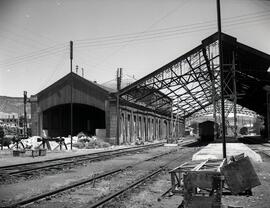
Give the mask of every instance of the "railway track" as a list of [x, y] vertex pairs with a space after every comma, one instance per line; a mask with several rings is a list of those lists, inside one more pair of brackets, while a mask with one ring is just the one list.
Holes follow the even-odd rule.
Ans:
[[265, 155], [270, 158], [270, 152], [267, 152], [263, 150], [259, 151]]
[[128, 186], [124, 187], [116, 192], [109, 195], [99, 200], [92, 204], [88, 204], [83, 208], [95, 208], [100, 207], [104, 205], [110, 201], [118, 197], [134, 188], [139, 187], [139, 185], [144, 183], [148, 180], [150, 180], [154, 178], [160, 174], [165, 170], [168, 168], [169, 164], [170, 164], [176, 160], [178, 160], [178, 156], [177, 158], [172, 159], [167, 162], [161, 166], [151, 172], [145, 176], [136, 180]]
[[[54, 195], [74, 188], [83, 185], [93, 182], [100, 179], [120, 173], [126, 171], [126, 170], [134, 167], [144, 162], [145, 162], [157, 159], [169, 154], [173, 153], [177, 151], [177, 149], [174, 149], [174, 150], [156, 155], [152, 157], [121, 168], [116, 169], [96, 175], [93, 177], [86, 178], [82, 180], [78, 181], [75, 182], [47, 192], [36, 195], [20, 201], [18, 201], [12, 204], [3, 206], [9, 208], [13, 207], [17, 207], [29, 204], [40, 200], [45, 199]], [[129, 190], [142, 183], [150, 178], [155, 176], [164, 170], [171, 162], [172, 162], [179, 158], [177, 157], [163, 165], [152, 171], [148, 174], [140, 179], [136, 180], [131, 184], [121, 189], [114, 193], [102, 198], [102, 199], [97, 201], [93, 204], [90, 204], [86, 206], [88, 207], [96, 207], [100, 206], [105, 203]]]
[[48, 169], [57, 168], [72, 164], [76, 164], [76, 165], [83, 162], [90, 162], [107, 159], [116, 156], [118, 156], [148, 149], [158, 147], [164, 145], [164, 142], [160, 143], [158, 143], [140, 146], [132, 147], [121, 149], [105, 151], [87, 154], [81, 155], [72, 156], [63, 158], [52, 159], [41, 161], [34, 162], [30, 163], [20, 164], [5, 166], [0, 167], [0, 176], [2, 176], [2, 180], [5, 176], [17, 175], [31, 172], [44, 169]]
[[[259, 143], [253, 140], [251, 139], [253, 138], [245, 138], [246, 141], [252, 144], [248, 145], [255, 151], [263, 154], [268, 157], [270, 157], [270, 144], [268, 143]], [[250, 145], [256, 145], [255, 147]], [[264, 148], [261, 148], [262, 147]], [[268, 149], [265, 149], [266, 148]]]
[[[164, 142], [160, 142], [162, 143], [157, 143], [145, 145], [140, 145], [140, 146], [124, 148], [113, 150], [99, 152], [81, 155], [72, 156], [68, 157], [52, 159], [42, 161], [38, 161], [29, 163], [11, 165], [5, 166], [1, 166], [0, 169], [0, 177], [3, 181], [6, 177], [11, 176], [15, 176], [24, 174], [28, 174], [35, 171], [44, 170], [51, 169], [49, 170], [55, 169], [59, 169], [66, 166], [76, 164], [76, 165], [81, 164], [85, 162], [91, 162], [108, 159], [118, 156], [145, 150], [150, 148], [154, 148], [162, 146], [166, 143]], [[189, 142], [183, 142], [182, 146], [183, 145], [187, 145], [192, 143], [193, 141]]]

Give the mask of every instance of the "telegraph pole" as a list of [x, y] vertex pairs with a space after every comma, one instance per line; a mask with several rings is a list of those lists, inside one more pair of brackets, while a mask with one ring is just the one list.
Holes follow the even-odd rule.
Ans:
[[122, 68], [118, 68], [117, 71], [117, 95], [116, 99], [117, 103], [116, 102], [117, 114], [117, 126], [116, 137], [116, 141], [117, 145], [120, 145], [120, 111], [119, 96], [119, 92], [121, 88], [122, 72]]
[[[71, 105], [70, 112], [70, 127], [71, 143], [71, 149], [72, 151], [73, 141], [73, 137], [72, 139], [73, 135], [73, 79], [71, 75], [71, 79], [70, 96], [70, 107]], [[70, 70], [72, 76], [72, 69], [73, 53], [73, 41], [70, 41]]]
[[223, 158], [226, 158], [226, 147], [225, 128], [225, 118], [224, 99], [224, 84], [223, 65], [223, 50], [221, 32], [221, 19], [220, 4], [220, 0], [217, 0], [217, 15], [218, 33], [219, 51], [219, 56], [220, 74], [221, 92], [221, 108], [222, 126], [222, 132], [223, 150]]
[[70, 72], [72, 72], [72, 68], [73, 54], [73, 41], [70, 41]]
[[237, 101], [237, 96], [236, 75], [235, 70], [236, 72], [235, 57], [236, 59], [235, 55], [236, 57], [235, 51], [233, 51], [233, 56], [232, 65], [233, 81], [233, 99], [234, 103], [233, 101], [234, 109], [234, 138], [237, 139], [237, 105], [236, 107]]
[[23, 92], [24, 96], [24, 118], [23, 127], [24, 133], [24, 137], [27, 137], [27, 114], [26, 110], [27, 98], [27, 91], [25, 91]]

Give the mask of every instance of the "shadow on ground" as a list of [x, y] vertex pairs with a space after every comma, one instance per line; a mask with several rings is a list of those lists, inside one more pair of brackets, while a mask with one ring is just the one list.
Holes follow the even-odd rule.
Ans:
[[266, 138], [264, 138], [259, 135], [257, 136], [244, 136], [240, 138], [238, 138], [239, 141], [246, 144], [259, 144], [268, 142], [268, 139]]
[[200, 147], [208, 145], [210, 142], [200, 141], [199, 140], [195, 142], [190, 144], [184, 145], [186, 147]]

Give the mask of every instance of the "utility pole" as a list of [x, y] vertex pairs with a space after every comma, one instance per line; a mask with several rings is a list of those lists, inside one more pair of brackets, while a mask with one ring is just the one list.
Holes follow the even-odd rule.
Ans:
[[221, 32], [221, 19], [220, 4], [220, 0], [217, 0], [217, 15], [218, 33], [219, 51], [219, 56], [220, 74], [221, 93], [221, 109], [222, 127], [222, 132], [223, 150], [223, 158], [226, 158], [226, 147], [225, 128], [225, 118], [224, 99], [224, 84], [223, 65], [223, 50]]
[[235, 71], [236, 71], [235, 59], [235, 55], [236, 55], [234, 51], [233, 52], [233, 56], [232, 65], [233, 81], [233, 99], [234, 103], [233, 101], [234, 109], [234, 137], [236, 140], [237, 136], [237, 105], [236, 107], [237, 101], [237, 96], [236, 75]]
[[82, 72], [82, 77], [84, 77], [84, 68], [81, 68]]
[[27, 98], [27, 91], [24, 91], [24, 120], [23, 125], [24, 137], [27, 137], [27, 114], [26, 110]]
[[122, 74], [122, 68], [118, 68], [117, 71], [117, 95], [116, 99], [117, 103], [116, 102], [117, 114], [117, 126], [116, 137], [116, 141], [117, 145], [120, 145], [120, 109], [119, 96], [119, 92], [121, 88]]
[[72, 72], [72, 68], [73, 54], [73, 41], [70, 41], [70, 72]]
[[[73, 141], [73, 137], [72, 139], [73, 135], [73, 79], [71, 75], [71, 79], [70, 96], [70, 107], [71, 105], [70, 112], [70, 127], [71, 143], [71, 149], [72, 151]], [[70, 41], [70, 70], [72, 76], [72, 69], [73, 53], [73, 41]]]

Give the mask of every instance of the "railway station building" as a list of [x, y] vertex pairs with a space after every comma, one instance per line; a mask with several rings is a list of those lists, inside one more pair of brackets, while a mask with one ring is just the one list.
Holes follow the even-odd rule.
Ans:
[[[213, 104], [216, 113], [221, 112], [218, 103], [221, 97], [221, 83], [220, 78], [221, 72], [220, 68], [218, 44], [218, 35], [216, 33], [201, 41], [201, 44], [186, 53], [142, 78], [116, 92], [116, 91], [85, 79], [74, 73], [70, 73], [42, 91], [31, 97], [32, 131], [34, 135], [40, 135], [43, 129], [47, 129], [49, 136], [68, 136], [70, 132], [70, 118], [71, 100], [73, 104], [73, 111], [74, 135], [82, 131], [103, 136], [107, 138], [116, 138], [117, 124], [117, 116], [116, 97], [119, 96], [120, 103], [119, 108], [120, 143], [132, 142], [139, 137], [146, 141], [175, 137], [179, 137], [184, 134], [185, 119], [202, 110], [207, 112], [207, 107]], [[224, 78], [223, 83], [223, 91], [225, 100], [229, 100], [234, 105], [226, 110], [236, 113], [236, 103], [264, 117], [265, 121], [266, 132], [270, 135], [270, 55], [241, 43], [234, 37], [222, 33], [223, 69]]]
[[[49, 137], [66, 137], [70, 135], [71, 119], [71, 102], [73, 110], [73, 136], [81, 132], [85, 132], [90, 135], [96, 135], [105, 138], [116, 138], [117, 122], [116, 95], [116, 90], [100, 85], [95, 82], [89, 81], [75, 73], [71, 72], [45, 89], [35, 95], [31, 96], [31, 108], [32, 124], [31, 129], [33, 135], [42, 135], [42, 130], [47, 130]], [[171, 129], [171, 114], [157, 113], [150, 109], [138, 105], [120, 101], [120, 139], [119, 143], [130, 143], [139, 138], [145, 141], [150, 141], [162, 139], [169, 137], [169, 133]], [[174, 129], [176, 134], [179, 135], [184, 131], [184, 120], [178, 119]]]

